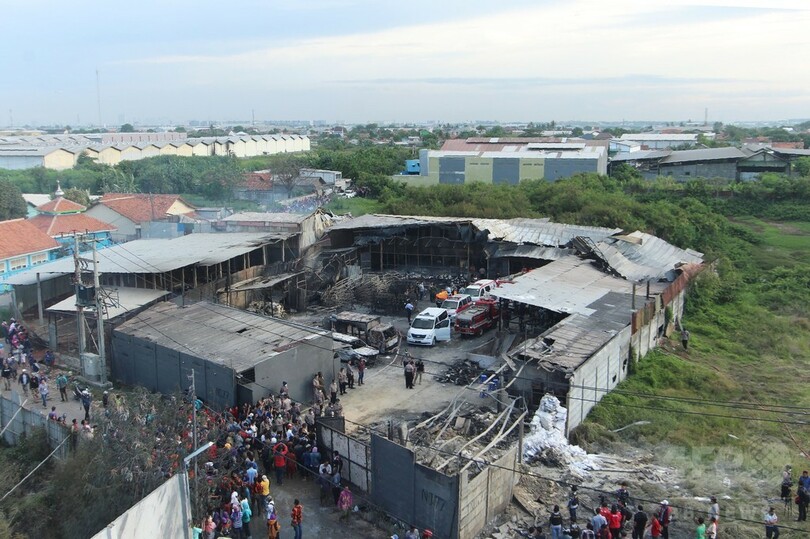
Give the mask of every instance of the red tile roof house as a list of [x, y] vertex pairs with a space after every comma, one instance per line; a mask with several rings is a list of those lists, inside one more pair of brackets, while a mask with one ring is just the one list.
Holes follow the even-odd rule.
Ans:
[[4, 292], [11, 288], [3, 283], [9, 276], [29, 268], [56, 259], [60, 244], [50, 236], [38, 229], [35, 225], [24, 219], [14, 219], [0, 222], [0, 287]]
[[264, 170], [253, 172], [245, 173], [243, 181], [233, 189], [234, 198], [241, 200], [248, 200], [253, 201], [263, 206], [267, 206], [279, 199], [286, 198], [286, 191], [274, 188], [273, 175], [269, 170]]
[[89, 216], [112, 225], [118, 229], [112, 232], [112, 239], [117, 242], [134, 240], [141, 236], [141, 224], [152, 221], [166, 221], [170, 216], [194, 215], [195, 207], [184, 201], [179, 195], [171, 194], [159, 194], [107, 193], [85, 213]]
[[74, 242], [76, 234], [91, 235], [96, 242], [96, 247], [100, 249], [112, 245], [111, 233], [116, 230], [115, 226], [84, 214], [86, 207], [62, 197], [58, 196], [52, 200], [36, 208], [40, 215], [29, 218], [28, 221], [36, 226], [39, 230], [52, 237], [66, 247], [64, 254], [72, 255]]

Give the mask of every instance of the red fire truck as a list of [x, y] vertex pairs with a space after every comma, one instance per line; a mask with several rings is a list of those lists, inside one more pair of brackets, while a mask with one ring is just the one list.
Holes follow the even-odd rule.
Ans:
[[497, 323], [499, 312], [499, 305], [497, 300], [493, 299], [480, 299], [470, 307], [458, 313], [455, 320], [455, 329], [459, 334], [466, 335], [478, 336], [488, 329], [494, 327]]

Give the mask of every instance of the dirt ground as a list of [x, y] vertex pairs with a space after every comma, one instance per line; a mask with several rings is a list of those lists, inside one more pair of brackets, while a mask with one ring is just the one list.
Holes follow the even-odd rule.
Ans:
[[[395, 424], [405, 421], [413, 421], [426, 412], [434, 413], [447, 406], [459, 391], [469, 391], [453, 384], [437, 382], [434, 378], [434, 374], [443, 374], [449, 366], [465, 358], [467, 353], [490, 340], [494, 332], [489, 332], [478, 338], [461, 338], [455, 333], [450, 342], [439, 342], [434, 347], [418, 346], [409, 346], [404, 339], [408, 329], [407, 320], [404, 315], [400, 317], [382, 317], [382, 323], [391, 323], [403, 335], [403, 342], [397, 355], [380, 356], [375, 365], [366, 371], [364, 385], [348, 391], [347, 395], [341, 397], [345, 417], [349, 423], [346, 429], [353, 430], [351, 423], [378, 424], [392, 420]], [[402, 360], [407, 351], [413, 356], [425, 359], [426, 370], [421, 383], [411, 390], [405, 388]], [[415, 305], [417, 311], [434, 305], [426, 300]]]

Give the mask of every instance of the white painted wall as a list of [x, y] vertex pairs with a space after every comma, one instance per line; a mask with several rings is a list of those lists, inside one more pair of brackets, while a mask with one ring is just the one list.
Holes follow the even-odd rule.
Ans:
[[170, 538], [187, 539], [191, 537], [191, 528], [187, 522], [190, 517], [190, 510], [188, 494], [188, 488], [184, 480], [185, 475], [175, 475], [140, 501], [95, 535], [91, 539], [117, 539]]

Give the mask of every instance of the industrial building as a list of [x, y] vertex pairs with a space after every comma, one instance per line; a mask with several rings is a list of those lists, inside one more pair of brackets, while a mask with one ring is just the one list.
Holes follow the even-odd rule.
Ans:
[[700, 269], [703, 254], [677, 248], [649, 234], [635, 232], [627, 235], [617, 234], [599, 241], [575, 239], [578, 254], [564, 257], [522, 275], [494, 290], [493, 295], [502, 301], [522, 305], [525, 313], [533, 312], [536, 320], [560, 320], [513, 349], [509, 354], [522, 376], [513, 384], [513, 391], [535, 407], [544, 394], [554, 393], [568, 410], [566, 434], [580, 424], [595, 405], [628, 375], [630, 362], [635, 362], [656, 346], [658, 339], [672, 331], [675, 321], [682, 316], [687, 281]]
[[65, 170], [73, 167], [82, 154], [103, 164], [114, 165], [122, 161], [137, 160], [160, 155], [197, 156], [221, 155], [240, 158], [281, 153], [309, 151], [311, 142], [306, 135], [245, 135], [221, 137], [187, 138], [182, 133], [109, 133], [105, 134], [51, 135], [11, 137], [0, 137], [0, 168], [21, 169], [40, 167], [56, 170]]
[[[698, 134], [676, 133], [626, 133], [621, 135], [620, 140], [624, 142], [629, 142], [641, 145], [645, 149], [655, 150], [656, 149], [669, 149], [679, 147], [692, 147], [698, 144]], [[702, 136], [710, 136], [706, 134]]]
[[[553, 223], [543, 219], [492, 219], [375, 215], [367, 215], [335, 224], [329, 231], [329, 247], [325, 247], [324, 255], [340, 254], [348, 274], [395, 271], [418, 274], [422, 280], [431, 273], [463, 276], [512, 277], [490, 293], [501, 302], [499, 329], [517, 334], [520, 343], [509, 352], [514, 369], [523, 372], [510, 390], [535, 407], [544, 393], [554, 393], [570, 409], [566, 433], [577, 426], [595, 403], [627, 376], [629, 362], [644, 356], [681, 316], [687, 280], [699, 270], [703, 254], [674, 246], [659, 238], [639, 231], [624, 234], [622, 230]], [[597, 388], [582, 393], [582, 386]]]
[[524, 268], [533, 268], [571, 252], [570, 247], [572, 240], [578, 236], [587, 236], [597, 240], [618, 233], [620, 229], [554, 223], [546, 219], [532, 219], [520, 218], [507, 220], [451, 217], [406, 216], [367, 214], [359, 217], [338, 222], [328, 229], [329, 247], [324, 247], [324, 253], [352, 251], [344, 256], [365, 271], [384, 271], [392, 269], [482, 275], [492, 278], [512, 274]]
[[608, 152], [604, 145], [590, 145], [585, 142], [562, 142], [558, 143], [531, 143], [517, 147], [515, 151], [450, 151], [420, 150], [419, 161], [419, 175], [400, 175], [397, 179], [413, 185], [458, 184], [477, 182], [514, 185], [526, 180], [540, 180], [553, 181], [580, 173], [607, 174], [607, 162]]
[[[262, 293], [259, 288], [237, 292], [233, 289], [244, 282], [271, 275], [283, 275], [295, 265], [297, 253], [288, 246], [288, 242], [296, 236], [292, 233], [251, 233], [215, 234], [196, 233], [172, 239], [145, 239], [112, 246], [98, 252], [101, 286], [129, 287], [166, 291], [188, 301], [215, 300], [229, 305], [244, 307], [253, 299], [253, 295]], [[13, 285], [21, 312], [38, 305], [38, 298], [47, 303], [73, 293], [72, 278], [76, 270], [73, 258], [63, 258], [8, 277], [8, 283]], [[289, 304], [298, 305], [302, 295], [297, 292], [284, 300]], [[31, 225], [37, 233], [44, 236], [58, 248], [60, 244]]]
[[810, 150], [761, 147], [754, 149], [745, 146], [741, 148], [727, 147], [675, 151], [669, 150], [646, 150], [616, 154], [610, 161], [611, 168], [620, 162], [636, 168], [646, 179], [653, 179], [659, 176], [666, 176], [681, 181], [685, 181], [696, 178], [721, 178], [729, 180], [751, 180], [763, 173], [773, 173], [790, 174], [792, 170], [791, 162], [800, 157], [810, 156]]
[[122, 324], [113, 331], [112, 375], [123, 383], [143, 386], [153, 391], [169, 394], [190, 387], [190, 376], [193, 369], [197, 395], [216, 410], [244, 403], [253, 403], [272, 392], [277, 394], [282, 382], [287, 382], [292, 398], [300, 402], [312, 401], [312, 374], [321, 371], [328, 377], [336, 377], [338, 369], [332, 348], [332, 338], [327, 332], [203, 301], [183, 308], [164, 301]]
[[78, 157], [82, 153], [82, 149], [77, 149], [73, 147], [38, 147], [21, 145], [8, 146], [0, 145], [0, 168], [15, 170], [42, 167], [54, 170], [65, 170], [73, 167]]
[[333, 353], [331, 336], [327, 332], [203, 301], [183, 308], [165, 301], [145, 311], [113, 330], [111, 368], [113, 377], [126, 384], [138, 385], [167, 395], [190, 387], [193, 373], [197, 396], [215, 409], [255, 402], [272, 392], [277, 394], [283, 382], [287, 382], [292, 399], [305, 403], [312, 399], [311, 377], [314, 372], [322, 372], [328, 377], [335, 377], [339, 367]]

